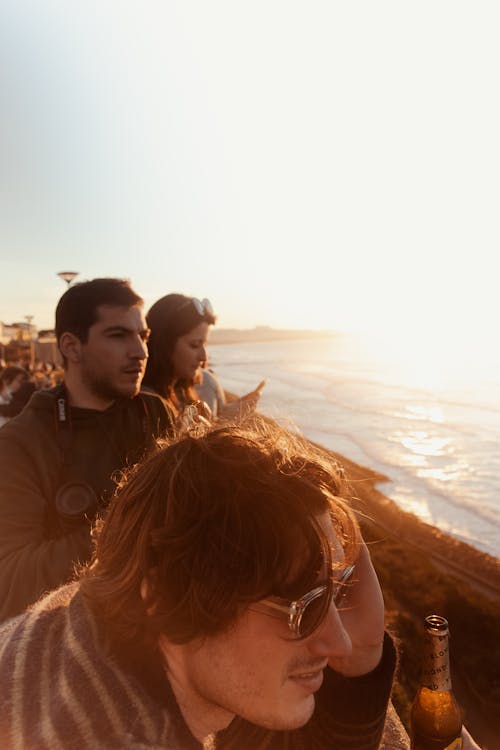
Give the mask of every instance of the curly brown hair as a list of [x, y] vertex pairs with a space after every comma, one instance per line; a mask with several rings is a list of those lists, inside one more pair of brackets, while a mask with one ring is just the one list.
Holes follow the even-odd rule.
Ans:
[[105, 623], [114, 643], [151, 647], [162, 633], [177, 644], [224, 630], [234, 622], [243, 607], [271, 594], [294, 598], [312, 587], [322, 566], [333, 567], [330, 543], [319, 523], [319, 515], [329, 511], [336, 534], [344, 548], [346, 563], [355, 559], [359, 533], [356, 520], [342, 497], [347, 496], [344, 474], [333, 458], [301, 437], [256, 415], [237, 425], [225, 425], [194, 436], [187, 435], [163, 447], [130, 473], [113, 499], [105, 520], [97, 526], [94, 558], [81, 580], [81, 589], [90, 606]]

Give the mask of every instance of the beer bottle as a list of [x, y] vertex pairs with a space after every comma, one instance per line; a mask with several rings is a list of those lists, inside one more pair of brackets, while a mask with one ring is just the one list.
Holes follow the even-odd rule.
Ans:
[[420, 686], [412, 705], [410, 723], [411, 745], [412, 750], [459, 750], [462, 746], [461, 734], [462, 724], [460, 709], [453, 694], [451, 684], [449, 654], [449, 633], [447, 620], [439, 615], [431, 615], [425, 618], [425, 645]]

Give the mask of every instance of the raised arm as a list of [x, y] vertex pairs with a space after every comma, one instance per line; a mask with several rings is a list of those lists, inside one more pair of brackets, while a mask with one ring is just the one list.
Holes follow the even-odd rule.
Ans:
[[373, 670], [378, 664], [381, 658], [384, 635], [384, 604], [380, 585], [365, 543], [361, 542], [357, 561], [354, 573], [345, 586], [345, 594], [338, 607], [339, 612], [342, 623], [350, 638], [352, 645], [352, 652], [349, 657], [342, 658], [332, 657], [329, 662], [330, 667], [341, 674], [348, 676], [357, 676], [365, 674]]

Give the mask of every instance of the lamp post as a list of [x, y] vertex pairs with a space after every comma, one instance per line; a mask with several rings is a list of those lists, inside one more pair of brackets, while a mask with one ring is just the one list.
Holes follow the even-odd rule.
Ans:
[[30, 364], [31, 372], [35, 371], [34, 370], [34, 364], [35, 354], [33, 337], [32, 332], [32, 321], [34, 317], [33, 315], [24, 315], [25, 318], [28, 324], [28, 332], [30, 347]]
[[66, 282], [68, 287], [69, 287], [72, 281], [78, 276], [79, 272], [69, 271], [64, 271], [62, 272], [58, 272], [57, 274], [62, 280]]

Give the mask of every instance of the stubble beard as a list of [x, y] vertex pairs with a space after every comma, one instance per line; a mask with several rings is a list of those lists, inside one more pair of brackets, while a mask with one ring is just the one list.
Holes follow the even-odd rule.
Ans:
[[86, 387], [89, 391], [93, 395], [101, 399], [114, 401], [118, 399], [125, 398], [133, 399], [139, 393], [141, 380], [120, 387], [114, 383], [110, 377], [100, 376], [90, 371], [84, 371], [82, 374], [82, 379]]

